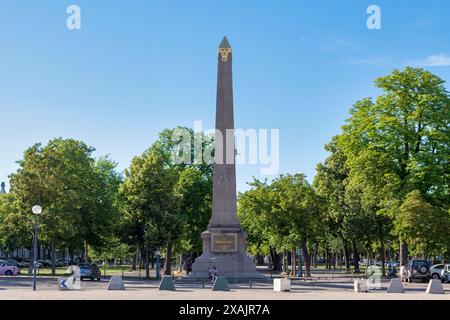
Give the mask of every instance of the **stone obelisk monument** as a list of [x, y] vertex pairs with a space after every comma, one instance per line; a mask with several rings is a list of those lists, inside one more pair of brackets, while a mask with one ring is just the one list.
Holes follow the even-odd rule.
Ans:
[[241, 227], [237, 215], [236, 182], [234, 131], [233, 100], [232, 73], [232, 49], [225, 36], [220, 45], [218, 51], [218, 67], [216, 113], [215, 160], [213, 175], [213, 203], [212, 216], [208, 226], [208, 230], [202, 233], [203, 245], [203, 254], [195, 260], [192, 270], [192, 277], [204, 278], [208, 276], [208, 271], [215, 265], [220, 276], [245, 278], [258, 276], [255, 264], [246, 252], [246, 234]]

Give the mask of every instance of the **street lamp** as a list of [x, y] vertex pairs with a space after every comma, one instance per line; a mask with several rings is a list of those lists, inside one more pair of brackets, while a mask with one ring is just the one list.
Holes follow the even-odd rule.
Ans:
[[37, 205], [32, 208], [32, 211], [35, 217], [34, 230], [34, 254], [33, 273], [33, 291], [36, 291], [36, 282], [37, 252], [37, 242], [38, 222], [38, 217], [42, 212], [42, 208]]

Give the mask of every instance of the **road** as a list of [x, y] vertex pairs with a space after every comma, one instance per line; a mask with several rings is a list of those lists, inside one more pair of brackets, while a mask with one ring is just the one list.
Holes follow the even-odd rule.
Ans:
[[45, 277], [39, 277], [37, 283], [38, 292], [32, 292], [32, 278], [28, 276], [8, 277], [0, 276], [0, 300], [30, 299], [34, 300], [45, 299], [73, 299], [77, 300], [92, 299], [151, 299], [187, 300], [206, 299], [251, 300], [284, 299], [305, 300], [320, 299], [327, 300], [331, 299], [346, 300], [365, 300], [369, 299], [380, 300], [414, 300], [443, 299], [450, 300], [450, 284], [444, 284], [447, 295], [431, 295], [425, 294], [427, 285], [422, 283], [407, 284], [405, 294], [387, 294], [388, 280], [382, 280], [381, 289], [366, 293], [354, 293], [353, 288], [353, 278], [343, 275], [336, 275], [331, 279], [317, 279], [306, 282], [298, 280], [293, 281], [291, 293], [279, 293], [273, 292], [270, 280], [265, 283], [254, 283], [250, 289], [249, 283], [236, 285], [231, 284], [232, 292], [211, 292], [209, 282], [204, 289], [201, 284], [178, 284], [176, 292], [158, 291], [158, 281], [141, 279], [134, 277], [125, 277], [124, 281], [127, 291], [107, 291], [108, 278], [97, 281], [82, 281], [82, 290], [76, 292], [58, 291], [57, 278]]

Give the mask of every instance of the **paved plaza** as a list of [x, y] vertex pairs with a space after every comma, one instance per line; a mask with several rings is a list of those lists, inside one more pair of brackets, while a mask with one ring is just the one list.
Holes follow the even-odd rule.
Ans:
[[293, 280], [291, 292], [279, 293], [273, 291], [270, 279], [265, 282], [253, 283], [251, 289], [249, 283], [231, 284], [231, 292], [212, 292], [210, 283], [205, 283], [205, 288], [200, 284], [177, 284], [177, 291], [158, 291], [158, 282], [151, 280], [147, 280], [130, 277], [125, 277], [124, 281], [127, 291], [107, 291], [108, 278], [98, 281], [82, 281], [82, 291], [58, 291], [57, 286], [57, 279], [49, 277], [39, 277], [37, 285], [38, 291], [32, 292], [32, 278], [27, 276], [11, 277], [0, 277], [0, 300], [43, 300], [47, 299], [66, 300], [250, 300], [254, 301], [263, 300], [384, 300], [450, 300], [450, 284], [443, 284], [446, 295], [429, 295], [424, 293], [428, 284], [418, 283], [407, 284], [405, 294], [386, 294], [389, 280], [383, 280], [379, 290], [373, 290], [369, 293], [354, 293], [353, 288], [353, 280], [350, 276], [338, 275], [330, 279], [323, 279], [313, 276], [313, 281]]

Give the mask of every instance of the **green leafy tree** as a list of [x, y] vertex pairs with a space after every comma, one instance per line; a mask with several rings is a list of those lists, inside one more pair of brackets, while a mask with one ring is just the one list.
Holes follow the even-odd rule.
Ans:
[[166, 165], [176, 171], [178, 180], [176, 190], [181, 197], [180, 212], [183, 214], [185, 223], [181, 236], [177, 245], [181, 251], [188, 252], [201, 252], [202, 248], [202, 243], [200, 235], [206, 229], [211, 216], [212, 206], [213, 164], [205, 161], [203, 157], [207, 149], [213, 152], [213, 145], [214, 141], [212, 136], [205, 135], [200, 132], [196, 133], [192, 129], [184, 127], [179, 127], [172, 129], [166, 129], [159, 134], [159, 139], [153, 144], [152, 148], [160, 154], [164, 159]]
[[436, 207], [425, 201], [421, 195], [420, 191], [416, 190], [409, 193], [400, 207], [395, 226], [400, 237], [408, 243], [412, 255], [419, 257], [433, 257], [440, 256], [446, 250], [448, 242], [448, 231], [450, 227], [450, 217], [448, 213]]
[[239, 194], [238, 201], [238, 216], [243, 229], [247, 232], [248, 236], [247, 241], [247, 250], [254, 255], [271, 255], [273, 266], [273, 270], [277, 271], [281, 271], [281, 261], [275, 247], [270, 241], [270, 226], [267, 222], [267, 218], [270, 216], [272, 206], [269, 195], [270, 187], [266, 181], [260, 181], [255, 179], [248, 185], [251, 187], [248, 191]]
[[[349, 169], [350, 183], [362, 191], [362, 201], [366, 207], [376, 208], [376, 211], [389, 211], [411, 191], [419, 190], [423, 197], [433, 205], [443, 208], [448, 208], [449, 202], [450, 165], [448, 158], [450, 151], [450, 97], [444, 86], [444, 81], [435, 75], [422, 69], [408, 68], [402, 71], [395, 70], [391, 75], [377, 79], [374, 84], [384, 92], [374, 101], [369, 98], [357, 102], [351, 110], [351, 116], [344, 127], [339, 143], [347, 157], [347, 165]], [[404, 264], [407, 258], [407, 244], [404, 240], [401, 246], [401, 259]]]
[[131, 228], [130, 232], [138, 232], [136, 239], [140, 241], [139, 246], [143, 248], [147, 262], [146, 263], [146, 276], [149, 277], [149, 268], [148, 259], [151, 246], [159, 245], [166, 245], [166, 259], [165, 274], [171, 274], [171, 259], [173, 243], [180, 237], [184, 219], [179, 210], [180, 204], [180, 197], [175, 191], [177, 180], [177, 172], [172, 168], [168, 167], [160, 153], [151, 148], [142, 155], [133, 159], [130, 168], [125, 171], [125, 179], [120, 188], [120, 193], [124, 202], [123, 206], [124, 212]]
[[32, 231], [33, 227], [32, 221], [25, 215], [21, 213], [13, 196], [10, 192], [9, 194], [0, 194], [0, 249], [8, 254], [19, 248], [31, 248], [33, 235]]
[[295, 269], [295, 252], [298, 247], [302, 248], [306, 269], [306, 274], [310, 277], [310, 255], [308, 245], [308, 241], [316, 239], [318, 232], [318, 224], [319, 214], [314, 191], [302, 174], [282, 175], [269, 185], [265, 182], [256, 181], [252, 184], [255, 188], [239, 196], [239, 214], [244, 227], [250, 234], [250, 238], [254, 245], [264, 245], [275, 248], [279, 252], [291, 252], [292, 274]]
[[[30, 208], [37, 203], [45, 209], [39, 218], [39, 240], [51, 248], [52, 258], [52, 273], [55, 274], [55, 255], [58, 247], [66, 245], [72, 245], [80, 247], [95, 241], [95, 239], [103, 229], [92, 225], [98, 222], [95, 218], [104, 204], [98, 196], [103, 191], [98, 185], [98, 177], [95, 173], [95, 160], [91, 155], [94, 149], [79, 141], [59, 138], [52, 140], [44, 147], [37, 144], [25, 151], [23, 160], [19, 161], [19, 170], [11, 175], [11, 194], [16, 199], [18, 211], [24, 215], [23, 219], [33, 220]], [[103, 219], [105, 215], [100, 215]]]

